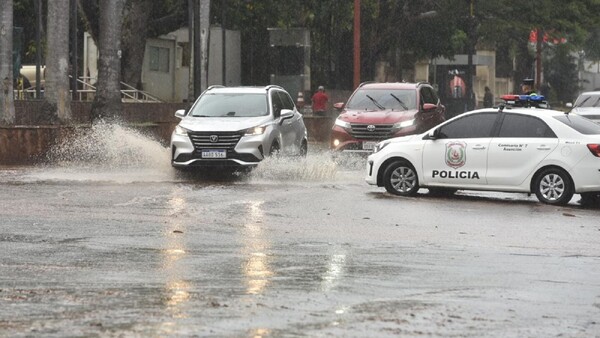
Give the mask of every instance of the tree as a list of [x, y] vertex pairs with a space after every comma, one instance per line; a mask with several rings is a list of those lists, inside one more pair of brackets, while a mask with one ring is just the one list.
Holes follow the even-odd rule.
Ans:
[[99, 41], [98, 78], [96, 94], [92, 107], [92, 115], [94, 119], [115, 119], [121, 112], [122, 107], [121, 102], [120, 82], [121, 76], [121, 40], [124, 0], [101, 0], [99, 3]]
[[[145, 0], [125, 0], [123, 5], [122, 44], [122, 68], [121, 81], [141, 89], [141, 76], [146, 39], [159, 36], [175, 30], [187, 24], [187, 0], [165, 0], [161, 1]], [[98, 0], [79, 0], [78, 4], [84, 19], [87, 23], [88, 30], [97, 45], [99, 44], [100, 24], [98, 20], [99, 4]]]
[[0, 90], [0, 119], [0, 124], [10, 125], [15, 123], [15, 114], [13, 90], [13, 62], [12, 58], [13, 42], [13, 0], [3, 0], [3, 4], [0, 7]]
[[46, 113], [55, 114], [62, 123], [69, 123], [72, 118], [71, 113], [71, 97], [69, 87], [69, 71], [70, 67], [69, 62], [69, 0], [53, 0], [48, 3], [47, 38], [48, 43], [47, 50], [47, 72], [44, 97], [48, 104], [45, 109]]

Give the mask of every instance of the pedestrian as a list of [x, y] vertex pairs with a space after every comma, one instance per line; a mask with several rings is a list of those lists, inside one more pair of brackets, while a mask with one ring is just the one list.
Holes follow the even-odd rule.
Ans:
[[494, 99], [494, 97], [489, 87], [487, 86], [486, 85], [484, 89], [485, 91], [483, 99], [483, 104], [484, 108], [488, 108], [493, 107]]
[[522, 94], [525, 95], [536, 95], [536, 93], [534, 89], [533, 90], [534, 84], [534, 80], [529, 78], [527, 78], [523, 80], [521, 86]]
[[326, 115], [327, 105], [329, 98], [327, 94], [326, 95], [325, 90], [323, 86], [319, 86], [317, 92], [313, 95], [311, 99], [312, 101], [312, 106], [313, 114], [317, 115], [318, 116], [324, 116]]

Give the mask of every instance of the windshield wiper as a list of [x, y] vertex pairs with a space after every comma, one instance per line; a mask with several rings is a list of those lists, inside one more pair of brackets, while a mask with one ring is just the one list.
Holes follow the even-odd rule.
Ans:
[[580, 107], [592, 97], [590, 96], [588, 96], [588, 97], [584, 99], [581, 103], [578, 104], [573, 106], [573, 108]]
[[393, 97], [393, 98], [397, 100], [404, 110], [408, 110], [408, 108], [402, 100], [397, 97], [397, 96], [392, 93], [389, 94]]
[[373, 103], [376, 106], [380, 109], [383, 110], [387, 109], [384, 107], [373, 98], [369, 95], [366, 95], [366, 97], [370, 99]]
[[211, 117], [213, 116], [205, 115], [191, 115], [194, 117]]

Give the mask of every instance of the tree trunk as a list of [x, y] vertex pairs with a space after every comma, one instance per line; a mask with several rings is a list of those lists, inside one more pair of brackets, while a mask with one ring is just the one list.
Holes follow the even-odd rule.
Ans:
[[92, 115], [95, 120], [100, 119], [116, 119], [120, 116], [122, 107], [121, 100], [120, 83], [121, 61], [121, 38], [124, 0], [100, 0], [99, 41], [98, 78], [96, 95], [92, 107]]
[[123, 46], [123, 82], [142, 90], [141, 79], [142, 68], [145, 49], [146, 39], [148, 35], [148, 31], [151, 12], [152, 4], [152, 0], [133, 0], [124, 25]]
[[70, 0], [54, 0], [48, 2], [47, 39], [47, 75], [45, 85], [45, 99], [49, 105], [49, 109], [46, 113], [55, 114], [61, 122], [68, 122], [72, 119], [70, 106], [71, 100], [69, 88], [69, 24], [70, 4]]
[[0, 110], [0, 125], [11, 125], [15, 123], [15, 115], [13, 89], [13, 64], [12, 60], [13, 40], [13, 0], [2, 0], [3, 4], [0, 7]]

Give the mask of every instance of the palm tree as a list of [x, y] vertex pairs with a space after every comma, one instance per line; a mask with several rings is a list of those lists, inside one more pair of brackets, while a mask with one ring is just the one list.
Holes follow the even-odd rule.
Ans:
[[45, 87], [45, 99], [50, 105], [51, 109], [50, 113], [54, 111], [61, 122], [69, 122], [71, 119], [71, 101], [69, 87], [69, 17], [70, 12], [69, 0], [54, 0], [48, 2], [47, 38], [48, 42], [47, 46], [47, 62], [48, 72]]
[[0, 7], [0, 124], [10, 125], [15, 123], [15, 115], [13, 91], [13, 65], [12, 61], [13, 39], [13, 0], [2, 0], [3, 3]]

